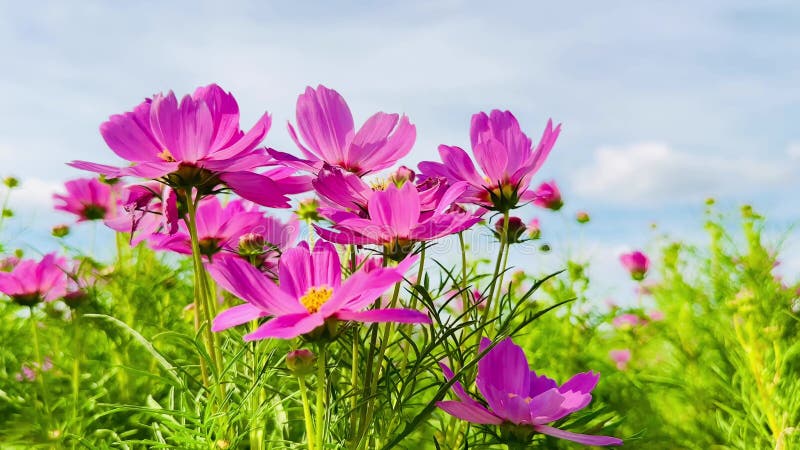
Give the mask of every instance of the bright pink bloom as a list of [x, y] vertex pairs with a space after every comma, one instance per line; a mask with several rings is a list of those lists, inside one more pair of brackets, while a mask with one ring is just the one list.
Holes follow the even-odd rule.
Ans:
[[540, 185], [535, 192], [535, 197], [532, 202], [537, 206], [555, 211], [559, 210], [563, 205], [562, 197], [559, 189], [555, 181], [548, 181], [550, 182], [545, 182]]
[[265, 149], [257, 147], [269, 130], [271, 123], [270, 115], [265, 113], [251, 130], [245, 134], [239, 127], [239, 107], [233, 96], [214, 84], [198, 88], [191, 96], [187, 95], [179, 102], [173, 93], [155, 95], [135, 107], [133, 111], [113, 116], [100, 126], [100, 131], [108, 146], [120, 157], [135, 164], [121, 168], [82, 161], [73, 161], [70, 165], [79, 169], [92, 171], [111, 177], [132, 176], [160, 180], [175, 187], [188, 188], [194, 187], [209, 192], [222, 183], [245, 198], [270, 207], [289, 207], [281, 186], [268, 177], [251, 172], [272, 162]]
[[[371, 186], [364, 182], [360, 177], [337, 168], [327, 167], [320, 171], [317, 177], [312, 183], [323, 204], [318, 210], [322, 216], [336, 222], [336, 215], [342, 211], [355, 213], [363, 218], [368, 217], [368, 205], [373, 193], [384, 190], [391, 184], [399, 187], [408, 184], [412, 184], [415, 178], [415, 173], [409, 170], [410, 174], [406, 174], [406, 182], [401, 178], [390, 178], [388, 181]], [[441, 202], [448, 187], [445, 179], [429, 177], [416, 184], [420, 200], [420, 208], [423, 213], [435, 210]], [[455, 199], [449, 198], [451, 202]]]
[[[248, 210], [243, 200], [233, 200], [223, 207], [220, 201], [216, 196], [204, 198], [199, 204], [196, 212], [197, 230], [201, 254], [210, 257], [223, 250], [234, 251], [238, 246], [238, 241], [241, 236], [253, 230], [260, 225], [263, 218], [262, 214], [256, 211]], [[191, 254], [192, 250], [189, 232], [185, 222], [180, 222], [179, 231], [171, 235], [154, 234], [149, 239], [152, 248], [156, 250], [168, 250], [183, 254]]]
[[38, 361], [30, 364], [23, 364], [21, 367], [21, 371], [15, 375], [15, 379], [20, 382], [25, 381], [31, 382], [36, 380], [37, 372], [46, 372], [52, 370], [53, 366], [52, 359], [46, 355], [40, 369]]
[[646, 321], [642, 319], [637, 315], [628, 313], [615, 317], [613, 320], [613, 326], [617, 328], [628, 328], [646, 324]]
[[112, 218], [116, 215], [117, 205], [118, 189], [93, 178], [81, 178], [65, 182], [66, 194], [54, 194], [53, 197], [56, 201], [55, 209], [73, 214], [78, 217], [78, 222]]
[[620, 255], [620, 260], [622, 264], [630, 273], [632, 278], [637, 281], [641, 281], [645, 277], [648, 270], [650, 262], [648, 257], [642, 252], [637, 250], [633, 252]]
[[472, 118], [470, 134], [473, 154], [484, 175], [478, 173], [472, 161], [464, 150], [458, 147], [443, 145], [439, 146], [439, 153], [443, 162], [421, 162], [419, 167], [423, 173], [429, 176], [439, 176], [447, 178], [451, 183], [462, 181], [469, 183], [470, 187], [462, 197], [462, 201], [474, 203], [487, 208], [502, 211], [507, 211], [517, 207], [518, 203], [533, 200], [533, 193], [528, 191], [533, 176], [543, 164], [552, 148], [560, 132], [560, 124], [553, 129], [552, 120], [548, 122], [539, 144], [533, 149], [531, 140], [522, 132], [516, 118], [508, 111], [493, 110], [489, 115], [482, 113], [475, 114]]
[[352, 115], [345, 101], [338, 92], [320, 85], [315, 89], [307, 87], [305, 93], [298, 97], [296, 111], [297, 126], [304, 145], [298, 137], [294, 127], [288, 125], [290, 135], [307, 160], [303, 160], [282, 152], [270, 151], [275, 158], [295, 167], [316, 172], [326, 164], [360, 175], [390, 167], [409, 152], [416, 140], [416, 130], [407, 117], [379, 112], [370, 117], [356, 133]]
[[651, 321], [661, 321], [665, 319], [665, 313], [659, 310], [653, 310], [649, 312], [648, 311], [648, 316]]
[[19, 261], [15, 268], [10, 272], [0, 272], [0, 291], [13, 299], [17, 303], [24, 306], [32, 306], [42, 301], [52, 301], [63, 297], [67, 292], [67, 278], [64, 268], [66, 264], [65, 258], [56, 256], [54, 252], [46, 255], [39, 261], [27, 259]]
[[631, 351], [628, 349], [619, 349], [617, 350], [611, 350], [609, 353], [609, 357], [615, 362], [616, 366], [619, 370], [625, 370], [627, 367], [627, 365], [631, 359]]
[[340, 244], [375, 244], [387, 246], [387, 256], [395, 259], [400, 259], [410, 252], [411, 245], [416, 242], [427, 241], [465, 230], [479, 221], [477, 217], [467, 214], [444, 212], [464, 190], [464, 183], [452, 187], [444, 195], [437, 210], [427, 213], [422, 213], [420, 195], [416, 187], [410, 182], [399, 188], [392, 184], [384, 191], [377, 191], [371, 196], [368, 207], [369, 218], [364, 218], [352, 213], [342, 213], [337, 215], [334, 227], [339, 233], [314, 226], [321, 238]]
[[223, 258], [208, 267], [210, 274], [224, 288], [247, 302], [222, 312], [214, 319], [212, 330], [219, 331], [264, 317], [273, 317], [254, 332], [244, 336], [247, 341], [269, 338], [289, 339], [309, 333], [321, 326], [329, 319], [363, 322], [431, 323], [430, 319], [422, 312], [404, 309], [384, 309], [364, 310], [390, 287], [403, 279], [403, 274], [416, 259], [409, 258], [394, 268], [382, 268], [368, 272], [358, 271], [342, 282], [340, 257], [332, 244], [318, 241], [312, 252], [304, 241], [298, 246], [284, 252], [279, 263], [279, 283], [276, 285], [255, 268], [238, 258]]
[[[453, 389], [459, 400], [437, 402], [437, 406], [452, 416], [477, 424], [498, 425], [509, 423], [531, 429], [525, 436], [517, 436], [522, 439], [531, 439], [533, 434], [540, 433], [588, 445], [604, 446], [613, 445], [622, 445], [622, 440], [613, 437], [578, 434], [558, 429], [547, 425], [587, 406], [592, 398], [591, 393], [599, 379], [599, 374], [592, 372], [578, 373], [560, 387], [554, 380], [530, 370], [528, 362], [523, 350], [507, 337], [486, 354], [478, 363], [477, 388], [488, 404], [488, 408], [467, 394], [462, 384], [458, 382], [453, 384]], [[440, 364], [446, 378], [451, 379], [455, 374], [445, 364]], [[492, 343], [485, 337], [480, 344], [481, 352]]]

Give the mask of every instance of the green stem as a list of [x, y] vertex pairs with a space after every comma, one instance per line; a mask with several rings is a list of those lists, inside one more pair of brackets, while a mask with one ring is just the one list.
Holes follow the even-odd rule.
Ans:
[[464, 241], [463, 231], [458, 233], [461, 255], [462, 270], [461, 283], [460, 287], [462, 291], [463, 304], [465, 309], [466, 309], [468, 305], [471, 305], [470, 299], [470, 295], [467, 291], [468, 286], [467, 273], [467, 262], [465, 240]]
[[308, 398], [307, 389], [304, 376], [299, 376], [298, 379], [299, 386], [303, 407], [303, 411], [308, 447], [309, 450], [315, 450], [314, 431], [314, 426], [310, 409], [310, 403]]
[[327, 394], [326, 361], [327, 358], [325, 345], [319, 346], [319, 353], [317, 363], [317, 373], [316, 412], [316, 440], [320, 449], [324, 449], [324, 436], [326, 415], [324, 410], [325, 406], [325, 398]]
[[[80, 382], [80, 361], [83, 356], [81, 350], [82, 346], [79, 322], [80, 314], [74, 309], [72, 310], [73, 316], [72, 320], [74, 348], [73, 361], [72, 384], [73, 420], [77, 423], [79, 422], [78, 413]], [[80, 431], [75, 434], [80, 436]]]
[[[503, 259], [504, 251], [507, 247], [506, 240], [507, 242], [509, 212], [507, 210], [504, 214], [503, 228], [500, 237], [500, 245], [497, 257], [494, 271], [490, 287], [490, 289], [479, 325], [482, 329], [483, 325], [487, 322], [491, 310], [492, 302], [498, 283], [498, 279], [500, 275], [500, 270]], [[482, 332], [479, 330], [476, 334], [479, 344]]]
[[350, 416], [351, 414], [350, 421], [351, 430], [356, 430], [357, 420], [357, 414], [354, 414], [358, 404], [357, 398], [358, 384], [358, 376], [359, 354], [360, 342], [358, 328], [353, 330], [352, 356], [351, 363], [351, 387], [352, 389], [350, 405], [351, 409]]
[[[215, 338], [211, 329], [212, 315], [212, 307], [208, 298], [210, 293], [209, 286], [199, 246], [196, 217], [196, 199], [192, 199], [191, 190], [186, 190], [185, 195], [188, 212], [188, 226], [190, 236], [195, 277], [195, 303], [196, 325], [203, 329], [208, 351], [216, 370], [215, 384], [217, 388], [220, 402], [224, 401], [224, 391], [219, 380], [222, 370], [221, 360], [218, 355], [215, 343]], [[204, 315], [202, 323], [200, 317], [201, 311]]]
[[34, 308], [30, 306], [30, 314], [29, 321], [31, 325], [31, 329], [34, 347], [35, 357], [39, 368], [35, 368], [36, 376], [39, 383], [45, 415], [49, 418], [49, 410], [46, 386], [44, 378], [43, 360], [41, 355], [38, 332], [38, 324], [35, 317]]

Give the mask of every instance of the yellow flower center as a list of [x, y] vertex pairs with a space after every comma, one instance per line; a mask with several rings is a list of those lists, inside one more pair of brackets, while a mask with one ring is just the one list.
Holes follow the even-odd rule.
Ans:
[[388, 188], [389, 180], [381, 178], [380, 178], [373, 180], [370, 184], [371, 189], [374, 191], [384, 191]]
[[169, 150], [165, 148], [162, 152], [157, 155], [160, 158], [165, 161], [170, 162], [174, 162], [176, 161], [173, 156]]
[[300, 298], [300, 303], [312, 314], [317, 312], [321, 307], [325, 303], [332, 297], [333, 289], [324, 285], [323, 287], [313, 287], [309, 288], [305, 295]]

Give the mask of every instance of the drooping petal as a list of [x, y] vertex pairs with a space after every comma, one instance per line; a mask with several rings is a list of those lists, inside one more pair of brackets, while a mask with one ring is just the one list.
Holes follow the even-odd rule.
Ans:
[[[461, 401], [470, 404], [481, 406], [479, 402], [474, 399], [467, 393], [462, 384], [463, 383], [456, 381], [452, 386], [453, 390]], [[453, 371], [445, 364], [440, 362], [439, 365], [445, 377], [448, 381], [452, 379], [455, 375]]]
[[340, 310], [335, 315], [341, 320], [368, 323], [392, 322], [399, 323], [431, 323], [431, 319], [425, 314], [419, 311], [406, 309], [374, 309], [376, 310], [358, 311]]
[[589, 435], [575, 433], [544, 425], [537, 425], [533, 427], [537, 432], [555, 437], [572, 441], [585, 445], [604, 446], [616, 446], [623, 445], [623, 440], [614, 437]]
[[213, 319], [212, 330], [216, 332], [220, 331], [271, 315], [269, 313], [259, 308], [248, 303], [235, 306], [220, 313]]
[[483, 406], [456, 401], [438, 401], [436, 406], [453, 416], [469, 422], [478, 424], [497, 425], [503, 423], [503, 419], [498, 417], [493, 414]]
[[220, 175], [220, 179], [224, 182], [235, 192], [242, 197], [253, 202], [266, 207], [283, 208], [289, 208], [289, 199], [285, 196], [277, 183], [271, 179], [265, 176], [250, 172], [228, 172]]
[[324, 323], [324, 318], [319, 314], [311, 314], [306, 312], [302, 313], [292, 314], [277, 317], [260, 326], [256, 331], [244, 336], [244, 341], [250, 341], [271, 338], [291, 339], [307, 333], [313, 330]]
[[116, 178], [120, 176], [121, 169], [118, 167], [84, 161], [76, 160], [66, 164], [69, 166], [77, 169], [82, 170], [98, 173], [112, 178]]

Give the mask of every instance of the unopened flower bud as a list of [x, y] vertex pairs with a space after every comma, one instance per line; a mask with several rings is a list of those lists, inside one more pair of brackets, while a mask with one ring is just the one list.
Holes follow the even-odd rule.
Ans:
[[529, 223], [527, 228], [528, 234], [529, 239], [534, 240], [541, 238], [541, 232], [540, 223], [538, 218], [533, 218]]
[[303, 376], [311, 374], [313, 371], [316, 358], [313, 352], [307, 349], [297, 349], [299, 350], [290, 351], [286, 357], [286, 365], [289, 371], [296, 376]]
[[580, 211], [576, 213], [576, 219], [578, 223], [583, 224], [587, 223], [590, 221], [590, 217], [588, 213], [585, 211]]
[[542, 244], [539, 249], [541, 250], [539, 251], [546, 253], [551, 251], [551, 248], [549, 244]]
[[310, 198], [301, 200], [295, 213], [299, 220], [315, 222], [321, 220], [321, 218], [319, 215], [318, 210], [319, 202], [314, 198]]
[[555, 181], [551, 181], [540, 184], [535, 193], [536, 197], [533, 201], [534, 204], [541, 207], [555, 211], [559, 210], [563, 205], [562, 197], [559, 189]]
[[19, 185], [19, 181], [16, 177], [8, 176], [10, 177], [6, 177], [3, 181], [4, 185], [10, 189], [12, 189], [18, 186]]
[[[521, 237], [527, 228], [519, 217], [513, 216], [509, 218], [507, 229], [508, 234], [507, 239], [508, 243], [515, 243], [519, 242]], [[501, 238], [504, 228], [504, 218], [501, 217], [495, 224], [496, 235]]]
[[264, 247], [266, 244], [264, 236], [258, 233], [246, 233], [239, 238], [238, 249], [239, 253], [243, 255], [261, 255], [264, 251]]
[[53, 227], [51, 233], [54, 237], [58, 238], [62, 238], [68, 235], [70, 231], [70, 230], [69, 226], [65, 224], [60, 224], [62, 225], [57, 225]]
[[398, 187], [402, 187], [405, 182], [413, 182], [416, 175], [414, 171], [405, 166], [401, 166], [390, 176], [389, 180], [393, 183]]
[[624, 254], [619, 257], [622, 264], [629, 272], [634, 280], [639, 281], [643, 280], [645, 277], [649, 268], [649, 259], [642, 251], [636, 251]]

